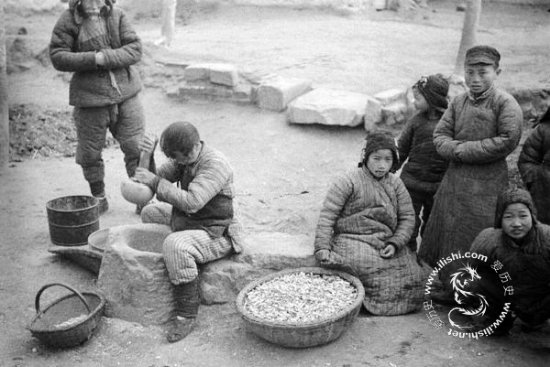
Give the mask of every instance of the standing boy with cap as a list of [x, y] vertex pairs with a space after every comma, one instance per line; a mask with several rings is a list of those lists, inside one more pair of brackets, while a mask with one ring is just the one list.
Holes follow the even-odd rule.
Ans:
[[[508, 186], [508, 172], [506, 158], [517, 146], [521, 137], [522, 111], [515, 99], [509, 94], [495, 87], [494, 83], [500, 73], [500, 54], [495, 48], [488, 46], [474, 46], [467, 51], [465, 62], [465, 79], [469, 91], [453, 99], [434, 131], [434, 143], [438, 153], [450, 162], [448, 168], [434, 199], [434, 205], [420, 247], [419, 256], [433, 266], [442, 258], [458, 252], [465, 254], [469, 249], [472, 242], [481, 230], [492, 226], [498, 194]], [[439, 273], [444, 283], [449, 273], [454, 270], [452, 264], [444, 268], [445, 274]]]
[[[422, 222], [423, 226], [419, 233], [423, 233], [433, 205], [433, 199], [449, 163], [438, 154], [433, 143], [433, 130], [448, 106], [447, 96], [449, 88], [449, 83], [440, 73], [426, 77], [422, 77], [413, 87], [414, 103], [417, 113], [408, 120], [398, 140], [398, 146], [400, 162], [399, 166], [403, 165], [408, 157], [408, 162], [404, 165], [400, 176], [411, 197], [415, 213], [415, 225], [413, 233], [408, 245], [414, 253], [417, 248], [417, 237]], [[419, 218], [422, 210], [422, 219]]]
[[[168, 126], [161, 135], [159, 145], [169, 160], [153, 173], [146, 169], [138, 167], [134, 179], [150, 187], [160, 202], [145, 206], [141, 213], [143, 223], [155, 223], [169, 225], [173, 231], [163, 242], [163, 255], [171, 282], [174, 286], [175, 312], [176, 316], [168, 333], [168, 342], [176, 342], [186, 337], [194, 328], [200, 302], [199, 291], [198, 265], [213, 261], [228, 255], [234, 251], [240, 253], [239, 236], [240, 227], [234, 216], [234, 207], [233, 170], [224, 155], [201, 141], [197, 129], [189, 122], [175, 122]], [[155, 139], [146, 135], [141, 145], [142, 151], [153, 152], [155, 145]]]

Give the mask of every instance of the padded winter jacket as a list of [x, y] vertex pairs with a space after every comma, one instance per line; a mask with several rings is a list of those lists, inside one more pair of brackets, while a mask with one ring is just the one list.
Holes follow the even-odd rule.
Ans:
[[435, 194], [448, 166], [448, 162], [438, 154], [433, 143], [433, 130], [440, 119], [428, 119], [427, 113], [420, 113], [413, 116], [406, 124], [398, 140], [398, 145], [400, 164], [401, 165], [408, 159], [404, 166], [400, 176], [408, 190], [421, 192]]
[[[88, 21], [79, 10], [79, 1], [70, 0], [69, 9], [63, 12], [54, 27], [49, 48], [52, 63], [56, 70], [74, 72], [70, 83], [69, 98], [69, 105], [81, 107], [96, 107], [117, 104], [134, 96], [141, 90], [142, 86], [138, 71], [134, 65], [142, 58], [142, 47], [141, 42], [122, 10], [115, 8], [110, 0], [105, 1], [106, 5], [101, 9], [100, 16], [105, 23], [107, 31], [107, 37], [99, 37], [83, 42], [78, 38], [83, 23]], [[105, 55], [105, 65], [101, 66], [96, 65], [95, 55], [99, 50]]]
[[518, 168], [526, 187], [530, 192], [537, 210], [537, 217], [542, 223], [550, 224], [550, 115], [548, 120], [541, 121], [528, 137], [525, 142], [518, 160]]

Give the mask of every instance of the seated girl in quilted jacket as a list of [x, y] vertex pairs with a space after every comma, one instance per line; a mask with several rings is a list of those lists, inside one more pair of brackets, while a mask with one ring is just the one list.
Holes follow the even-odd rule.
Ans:
[[365, 296], [364, 305], [369, 312], [378, 315], [399, 315], [417, 310], [422, 306], [424, 282], [430, 269], [426, 266], [420, 266], [415, 255], [407, 246], [415, 225], [415, 215], [409, 194], [400, 178], [392, 173], [398, 164], [397, 149], [393, 137], [388, 132], [376, 131], [368, 135], [359, 166], [335, 178], [329, 189], [321, 211], [315, 237], [315, 256], [322, 266], [344, 270], [358, 277], [365, 287]]
[[[522, 327], [526, 332], [546, 326], [550, 332], [550, 326], [546, 322], [550, 317], [550, 226], [538, 222], [536, 218], [536, 210], [530, 195], [525, 189], [506, 189], [499, 195], [496, 210], [494, 228], [487, 228], [478, 235], [471, 246], [471, 251], [488, 256], [488, 262], [494, 270], [498, 272], [499, 277], [491, 282], [487, 281], [488, 277], [482, 277], [477, 287], [479, 292], [483, 293], [490, 305], [486, 317], [495, 319], [500, 311], [499, 305], [505, 301], [504, 295], [509, 295], [513, 312], [522, 322]], [[513, 320], [511, 312], [498, 331], [501, 335], [512, 326]]]

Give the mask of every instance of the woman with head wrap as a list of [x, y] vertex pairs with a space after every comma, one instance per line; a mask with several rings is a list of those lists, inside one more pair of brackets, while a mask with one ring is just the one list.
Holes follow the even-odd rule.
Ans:
[[[398, 140], [399, 166], [404, 165], [400, 176], [410, 194], [415, 213], [415, 227], [408, 245], [415, 252], [418, 246], [416, 241], [421, 224], [424, 224], [420, 233], [422, 234], [429, 217], [433, 203], [433, 199], [449, 163], [438, 154], [433, 143], [433, 131], [448, 105], [447, 95], [449, 88], [449, 83], [440, 73], [421, 78], [413, 87], [414, 103], [417, 113], [408, 120]], [[422, 219], [419, 217], [422, 211]]]
[[[470, 251], [488, 256], [488, 262], [494, 270], [499, 272], [499, 276], [493, 284], [484, 283], [484, 290], [491, 299], [495, 300], [495, 295], [501, 295], [496, 300], [502, 302], [502, 296], [507, 293], [510, 297], [513, 312], [523, 323], [524, 329], [530, 330], [538, 328], [544, 324], [546, 320], [550, 318], [550, 227], [537, 221], [535, 208], [529, 192], [521, 189], [514, 188], [506, 190], [499, 195], [497, 203], [494, 228], [487, 228], [478, 235], [472, 244]], [[507, 324], [508, 328], [512, 327], [512, 322]]]
[[359, 278], [365, 287], [364, 305], [369, 312], [378, 315], [394, 315], [403, 314], [417, 310], [421, 307], [423, 299], [423, 286], [429, 269], [420, 266], [417, 262], [416, 257], [406, 245], [414, 228], [414, 212], [409, 195], [401, 179], [393, 173], [397, 167], [398, 159], [395, 142], [391, 134], [379, 131], [368, 134], [362, 158], [358, 167], [336, 177], [329, 189], [320, 214], [315, 241], [315, 256], [321, 265], [345, 270]]

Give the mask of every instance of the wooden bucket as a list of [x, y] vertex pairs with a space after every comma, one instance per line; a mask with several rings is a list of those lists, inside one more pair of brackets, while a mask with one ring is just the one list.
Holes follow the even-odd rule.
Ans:
[[88, 236], [99, 229], [99, 216], [98, 199], [91, 196], [66, 196], [50, 200], [46, 206], [51, 240], [55, 245], [66, 246], [79, 246], [88, 244]]

